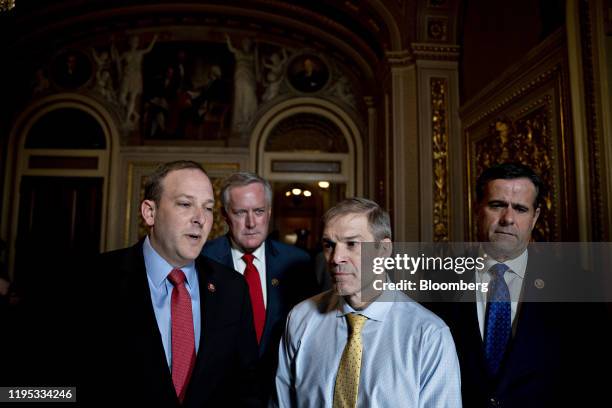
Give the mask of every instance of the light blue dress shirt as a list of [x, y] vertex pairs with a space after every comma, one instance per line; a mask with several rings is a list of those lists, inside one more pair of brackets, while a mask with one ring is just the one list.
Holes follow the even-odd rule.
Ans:
[[289, 314], [285, 333], [279, 348], [279, 364], [276, 377], [276, 393], [271, 402], [271, 407], [332, 407], [335, 382], [338, 366], [349, 335], [345, 314], [355, 312], [368, 318], [362, 330], [362, 358], [357, 407], [371, 408], [382, 407], [461, 408], [460, 375], [459, 365], [454, 343], [449, 329], [442, 320], [400, 292], [386, 292], [376, 301], [363, 310], [355, 311], [340, 296], [328, 291], [300, 303]]
[[[172, 283], [167, 279], [168, 275], [174, 268], [159, 255], [150, 244], [148, 235], [143, 244], [143, 251], [147, 277], [154, 311], [157, 323], [160, 333], [169, 369], [172, 367], [171, 314], [171, 298], [173, 287]], [[194, 328], [195, 348], [197, 354], [199, 347], [199, 342], [201, 330], [201, 316], [199, 283], [194, 261], [184, 267], [180, 268], [184, 273], [186, 277], [186, 287], [191, 297]]]

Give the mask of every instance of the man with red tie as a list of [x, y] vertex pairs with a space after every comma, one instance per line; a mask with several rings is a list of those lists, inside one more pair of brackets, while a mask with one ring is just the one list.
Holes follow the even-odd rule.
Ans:
[[147, 237], [132, 247], [101, 255], [97, 266], [108, 276], [113, 276], [100, 315], [102, 324], [101, 337], [106, 340], [100, 344], [102, 376], [111, 376], [112, 380], [104, 379], [101, 384], [110, 385], [103, 395], [107, 398], [149, 407], [259, 406], [254, 379], [257, 356], [257, 346], [248, 286], [243, 277], [231, 269], [199, 255], [213, 224], [214, 195], [210, 180], [200, 164], [189, 161], [179, 161], [160, 165], [145, 184], [145, 196], [140, 208], [142, 219], [149, 229]]
[[243, 274], [248, 284], [253, 309], [254, 325], [259, 345], [260, 365], [264, 383], [261, 391], [264, 397], [268, 395], [272, 386], [277, 364], [278, 346], [284, 327], [287, 314], [291, 307], [314, 292], [315, 280], [309, 255], [301, 249], [267, 238], [272, 206], [272, 189], [268, 181], [253, 173], [239, 172], [226, 179], [222, 187], [221, 194], [224, 216], [229, 228], [228, 234], [206, 243], [203, 254]]

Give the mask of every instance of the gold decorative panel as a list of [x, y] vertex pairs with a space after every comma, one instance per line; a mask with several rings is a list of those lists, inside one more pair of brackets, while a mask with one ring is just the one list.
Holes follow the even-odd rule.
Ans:
[[533, 236], [536, 241], [545, 241], [555, 237], [553, 233], [556, 220], [552, 211], [553, 207], [553, 197], [559, 195], [555, 183], [553, 166], [555, 150], [550, 129], [551, 114], [550, 109], [551, 99], [547, 97], [540, 101], [540, 106], [514, 119], [508, 118], [501, 118], [490, 123], [488, 134], [473, 144], [473, 154], [475, 158], [475, 174], [480, 174], [487, 168], [498, 163], [511, 162], [518, 162], [530, 166], [542, 179], [544, 185], [548, 186], [542, 201], [543, 211], [534, 231]]
[[433, 173], [434, 177], [433, 194], [433, 212], [434, 236], [433, 240], [436, 242], [447, 242], [450, 236], [449, 229], [449, 206], [448, 163], [448, 115], [447, 103], [448, 81], [444, 78], [432, 78], [430, 82], [432, 111], [431, 123], [432, 129], [432, 133]]

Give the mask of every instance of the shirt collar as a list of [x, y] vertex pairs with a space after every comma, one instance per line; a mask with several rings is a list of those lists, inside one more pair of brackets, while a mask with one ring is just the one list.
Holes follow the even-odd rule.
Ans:
[[[256, 259], [262, 262], [264, 262], [265, 254], [265, 240], [263, 241], [261, 245], [252, 252], [252, 254], [255, 258]], [[230, 238], [231, 245], [231, 249], [232, 253], [234, 259], [242, 259], [242, 257], [245, 253], [238, 248]]]
[[[159, 288], [164, 282], [168, 275], [174, 268], [160, 255], [154, 249], [151, 244], [148, 235], [143, 244], [143, 252], [147, 276], [154, 285]], [[194, 261], [180, 268], [183, 272], [185, 274], [187, 286], [191, 286], [190, 283], [193, 283], [197, 277]]]
[[337, 317], [343, 317], [348, 314], [353, 313], [359, 314], [364, 316], [371, 320], [383, 322], [393, 302], [398, 300], [394, 298], [396, 294], [391, 291], [383, 291], [381, 295], [364, 309], [360, 310], [356, 310], [347, 303], [342, 296], [336, 295], [338, 297], [337, 310]]
[[[528, 252], [526, 248], [519, 256], [510, 260], [507, 260], [503, 263], [508, 266], [509, 269], [521, 278], [524, 278], [525, 273], [527, 264], [528, 256]], [[485, 264], [484, 268], [479, 270], [480, 274], [488, 271], [493, 265], [501, 263], [489, 256], [486, 256], [484, 264]], [[484, 255], [484, 253], [481, 246], [480, 255]]]

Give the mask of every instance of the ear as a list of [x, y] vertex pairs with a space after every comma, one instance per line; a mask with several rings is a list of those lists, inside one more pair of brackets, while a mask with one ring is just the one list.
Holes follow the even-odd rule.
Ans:
[[392, 253], [393, 249], [392, 241], [388, 238], [384, 238], [381, 242], [381, 255], [385, 257], [390, 257]]
[[156, 203], [152, 200], [144, 200], [141, 204], [141, 215], [144, 221], [147, 226], [152, 227], [154, 224], [156, 209]]

